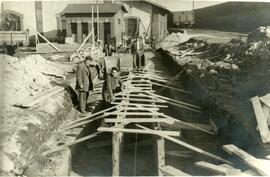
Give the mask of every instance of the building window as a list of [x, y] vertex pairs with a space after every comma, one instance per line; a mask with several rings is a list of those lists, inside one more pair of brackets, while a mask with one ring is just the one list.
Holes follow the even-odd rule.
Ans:
[[119, 18], [118, 20], [118, 24], [121, 24], [121, 20]]
[[3, 17], [3, 21], [1, 23], [1, 30], [4, 31], [20, 31], [24, 29], [22, 29], [23, 23], [23, 15], [18, 13], [14, 11], [10, 11], [6, 10], [5, 12], [4, 10]]

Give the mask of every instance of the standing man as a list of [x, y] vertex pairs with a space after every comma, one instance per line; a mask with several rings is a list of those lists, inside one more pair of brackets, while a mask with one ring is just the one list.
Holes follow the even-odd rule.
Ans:
[[92, 91], [93, 89], [93, 84], [91, 76], [91, 73], [89, 69], [90, 66], [93, 62], [93, 60], [91, 56], [87, 56], [84, 61], [78, 64], [76, 72], [76, 84], [75, 89], [78, 90], [79, 94], [79, 108], [82, 113], [86, 113], [85, 109], [86, 107], [87, 100], [89, 95], [89, 91]]
[[143, 63], [142, 59], [144, 55], [144, 48], [143, 41], [141, 37], [137, 36], [137, 38], [133, 43], [131, 48], [131, 52], [133, 55], [133, 70], [137, 70], [138, 73], [140, 71], [138, 70], [142, 67]]
[[103, 84], [102, 93], [103, 101], [106, 107], [109, 107], [111, 102], [113, 102], [115, 99], [115, 93], [119, 92], [123, 89], [123, 85], [117, 68], [116, 67], [112, 67], [111, 72], [106, 78]]

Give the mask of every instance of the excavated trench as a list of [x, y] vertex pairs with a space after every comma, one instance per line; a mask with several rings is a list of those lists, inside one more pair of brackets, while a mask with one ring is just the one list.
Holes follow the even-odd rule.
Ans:
[[[103, 133], [95, 138], [77, 145], [73, 146], [72, 150], [71, 175], [88, 176], [108, 176], [112, 175], [112, 133]], [[157, 175], [157, 161], [155, 145], [155, 139], [149, 135], [141, 135], [125, 134], [124, 143], [124, 149], [122, 153], [120, 174], [127, 176], [135, 175], [142, 176], [153, 176]], [[194, 163], [200, 161], [205, 161], [216, 164], [222, 164], [217, 161], [197, 153], [168, 141], [165, 141], [166, 164], [174, 167], [192, 175], [218, 175], [216, 174], [195, 166]], [[223, 132], [217, 135], [211, 135], [203, 132], [190, 130], [181, 130], [182, 140], [192, 145], [209, 152], [230, 160], [239, 168], [243, 170], [247, 170], [247, 167], [241, 164], [238, 160], [233, 158], [222, 150], [222, 145], [230, 142], [226, 137], [230, 132]], [[191, 79], [187, 73], [183, 72], [179, 79], [183, 84], [183, 89], [191, 90], [192, 94], [190, 95], [167, 89], [161, 93], [162, 95], [204, 107], [204, 102], [201, 100], [207, 96], [207, 95], [201, 93], [199, 85]], [[203, 114], [194, 113], [187, 110], [169, 106], [169, 108], [162, 108], [161, 111], [170, 116], [187, 122], [209, 124], [208, 116], [211, 114], [211, 110], [204, 111]], [[178, 65], [163, 51], [159, 51], [150, 61], [153, 62], [152, 69], [157, 69], [172, 77], [183, 69]], [[79, 136], [79, 138], [95, 131], [100, 122], [95, 122], [97, 123], [86, 126]], [[102, 104], [99, 108], [102, 109]], [[178, 129], [172, 129], [173, 130], [180, 130]]]
[[[258, 157], [262, 157], [269, 152], [269, 147], [265, 147], [256, 141], [254, 133], [256, 122], [249, 120], [250, 131], [242, 124], [227, 118], [232, 115], [223, 108], [222, 103], [217, 96], [213, 97], [205, 90], [201, 86], [192, 76], [185, 72], [183, 72], [180, 77], [184, 89], [192, 91], [191, 95], [169, 90], [162, 92], [161, 95], [202, 106], [203, 110], [203, 114], [199, 114], [175, 107], [169, 106], [169, 108], [162, 108], [161, 111], [170, 116], [188, 122], [209, 124], [209, 117], [211, 117], [218, 129], [218, 135], [212, 135], [203, 132], [190, 130], [181, 130], [182, 140], [192, 145], [209, 152], [220, 156], [233, 162], [235, 167], [245, 171], [248, 167], [239, 162], [239, 161], [226, 153], [222, 149], [222, 145], [227, 144], [234, 144], [238, 145], [252, 154]], [[101, 133], [100, 135], [87, 141], [71, 146], [71, 148], [36, 160], [32, 164], [28, 166], [26, 175], [30, 176], [39, 174], [54, 175], [93, 176], [112, 176], [112, 133]], [[121, 175], [129, 176], [133, 175], [144, 176], [153, 176], [157, 175], [157, 170], [155, 140], [153, 136], [147, 135], [142, 135], [126, 134], [124, 137], [124, 148], [121, 159]], [[165, 141], [166, 164], [174, 167], [192, 175], [217, 175], [201, 168], [195, 166], [194, 163], [200, 161], [205, 161], [216, 164], [221, 164], [221, 163], [202, 155], [168, 141]], [[148, 61], [153, 62], [152, 69], [162, 70], [167, 75], [173, 76], [183, 69], [175, 61], [166, 51], [159, 50], [154, 57]], [[91, 123], [83, 127], [79, 127], [72, 133], [66, 133], [59, 135], [55, 132], [52, 137], [56, 137], [54, 143], [60, 145], [70, 139], [77, 139], [93, 133], [100, 125], [102, 121], [98, 120]], [[77, 111], [73, 107], [76, 103], [76, 96], [73, 100], [68, 97], [64, 97], [66, 104], [64, 111], [57, 112], [57, 115], [63, 113], [63, 116], [59, 115], [58, 117], [63, 117], [60, 122], [63, 123], [68, 119], [79, 119]], [[96, 112], [103, 109], [102, 103], [98, 99], [101, 95], [97, 95], [91, 100], [90, 98], [88, 107]], [[41, 169], [38, 174], [36, 169]], [[42, 150], [38, 150], [36, 154]]]

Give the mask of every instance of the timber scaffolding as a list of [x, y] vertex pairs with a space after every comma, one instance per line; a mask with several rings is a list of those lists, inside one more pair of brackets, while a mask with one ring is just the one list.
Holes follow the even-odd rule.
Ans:
[[[194, 165], [208, 170], [216, 174], [230, 176], [234, 175], [247, 176], [270, 175], [270, 160], [257, 158], [251, 155], [234, 145], [223, 145], [223, 149], [230, 154], [236, 156], [251, 168], [242, 172], [241, 169], [235, 168], [231, 162], [223, 158], [187, 143], [181, 140], [181, 130], [185, 129], [190, 130], [195, 130], [210, 134], [215, 134], [214, 127], [211, 127], [210, 125], [186, 122], [172, 117], [160, 112], [160, 108], [167, 108], [168, 104], [200, 114], [202, 112], [199, 106], [159, 95], [165, 89], [169, 88], [182, 93], [188, 94], [191, 93], [178, 87], [182, 84], [176, 79], [184, 71], [180, 71], [174, 78], [164, 76], [161, 71], [151, 70], [144, 70], [137, 73], [129, 72], [128, 76], [123, 76], [122, 80], [125, 86], [123, 91], [115, 95], [116, 97], [112, 107], [103, 110], [95, 113], [90, 113], [78, 119], [66, 124], [59, 132], [65, 132], [78, 127], [84, 126], [95, 121], [103, 118], [105, 122], [112, 127], [99, 127], [95, 133], [85, 136], [48, 150], [42, 153], [42, 155], [48, 155], [62, 150], [71, 146], [96, 137], [103, 132], [113, 132], [112, 144], [113, 148], [112, 155], [112, 176], [121, 176], [120, 166], [121, 168], [121, 153], [124, 147], [123, 137], [125, 133], [142, 134], [146, 134], [155, 136], [157, 150], [156, 153], [159, 176], [187, 176], [188, 174], [180, 170], [166, 164], [165, 159], [165, 140], [169, 141], [215, 160], [221, 164], [218, 165], [203, 161], [197, 162]], [[102, 84], [98, 84], [95, 89], [97, 93], [100, 93]], [[153, 85], [164, 87], [157, 91], [153, 90]], [[177, 127], [180, 131], [169, 131], [170, 127]], [[128, 128], [127, 125], [135, 125], [135, 129]], [[140, 125], [142, 124], [148, 124], [148, 127]], [[267, 159], [270, 159], [268, 155]]]
[[[158, 175], [163, 176], [167, 175], [172, 176], [178, 176], [189, 175], [171, 166], [167, 166], [165, 162], [165, 140], [168, 140], [177, 144], [185, 147], [199, 153], [227, 164], [231, 164], [230, 162], [220, 157], [191, 145], [182, 141], [176, 137], [181, 137], [181, 129], [199, 130], [205, 133], [214, 134], [210, 126], [201, 124], [189, 123], [179, 120], [160, 112], [160, 108], [164, 108], [168, 107], [167, 103], [191, 111], [201, 114], [201, 108], [198, 106], [169, 98], [157, 94], [155, 90], [153, 90], [153, 85], [161, 86], [164, 88], [169, 88], [184, 93], [188, 94], [191, 93], [180, 88], [179, 87], [179, 83], [174, 79], [170, 79], [162, 76], [162, 72], [158, 71], [146, 71], [144, 70], [137, 73], [130, 72], [127, 76], [122, 77], [124, 85], [124, 90], [120, 93], [116, 94], [116, 98], [114, 102], [111, 103], [115, 105], [116, 110], [109, 112], [104, 112], [105, 122], [115, 124], [111, 127], [98, 127], [98, 132], [113, 132], [112, 143], [112, 176], [121, 176], [120, 168], [121, 166], [121, 153], [124, 147], [123, 137], [125, 133], [142, 134], [148, 134], [156, 136], [156, 143], [157, 151], [156, 151], [158, 170]], [[179, 127], [179, 131], [172, 131], [165, 129], [171, 126], [175, 126]], [[139, 128], [126, 128], [128, 124], [132, 124]], [[139, 124], [148, 124], [153, 128], [148, 128]]]

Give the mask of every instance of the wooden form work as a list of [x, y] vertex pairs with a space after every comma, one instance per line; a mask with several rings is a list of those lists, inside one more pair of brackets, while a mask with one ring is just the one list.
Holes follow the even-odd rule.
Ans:
[[[112, 103], [116, 109], [115, 111], [105, 112], [104, 111], [102, 116], [106, 117], [104, 122], [116, 124], [115, 126], [119, 123], [123, 125], [116, 128], [114, 127], [99, 127], [97, 131], [104, 132], [113, 132], [112, 153], [112, 175], [117, 176], [121, 175], [120, 167], [121, 165], [121, 153], [123, 150], [123, 137], [125, 133], [146, 134], [151, 134], [156, 136], [156, 147], [158, 171], [158, 175], [175, 175], [186, 174], [170, 166], [166, 166], [165, 161], [165, 139], [170, 141], [217, 160], [230, 164], [230, 162], [222, 158], [186, 143], [176, 138], [172, 138], [171, 136], [181, 137], [180, 129], [185, 128], [192, 130], [198, 130], [207, 133], [214, 134], [211, 130], [197, 124], [188, 123], [174, 118], [159, 112], [159, 109], [163, 107], [167, 107], [168, 102], [170, 102], [180, 106], [190, 108], [190, 111], [195, 111], [200, 112], [201, 107], [155, 94], [152, 88], [153, 83], [156, 82], [153, 78], [153, 73], [149, 74], [146, 70], [142, 73], [132, 73], [130, 72], [128, 76], [122, 77], [124, 80], [125, 89], [116, 95], [116, 100]], [[136, 124], [138, 129], [125, 128], [124, 125], [130, 124], [134, 123], [150, 123], [154, 129], [147, 128]], [[166, 131], [161, 127], [161, 123], [168, 125], [168, 126], [177, 123], [180, 128], [176, 131]], [[167, 172], [172, 168], [175, 173], [171, 174]], [[167, 79], [168, 83], [174, 81]], [[165, 87], [170, 89], [170, 87]]]
[[269, 143], [270, 141], [270, 133], [269, 129], [270, 121], [270, 94], [267, 94], [266, 96], [260, 97], [257, 96], [250, 99], [252, 103], [258, 126], [258, 130], [260, 133], [261, 138], [263, 143]]

